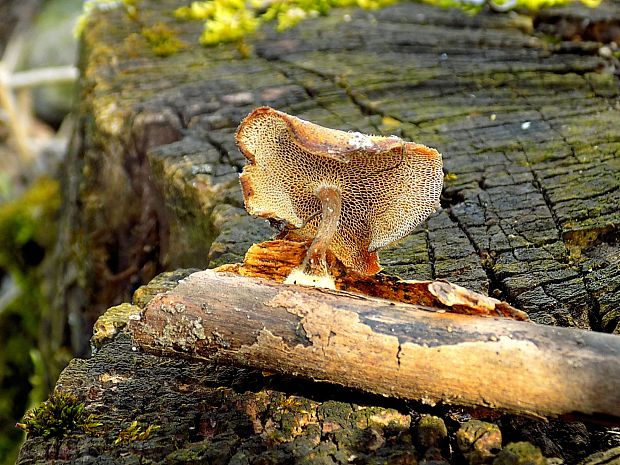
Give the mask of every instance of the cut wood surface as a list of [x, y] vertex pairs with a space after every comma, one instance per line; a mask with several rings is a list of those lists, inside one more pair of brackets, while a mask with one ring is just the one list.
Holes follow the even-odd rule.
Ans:
[[620, 338], [610, 335], [547, 326], [498, 318], [485, 318], [427, 311], [423, 306], [408, 305], [348, 293], [285, 285], [266, 280], [207, 270], [192, 274], [171, 291], [153, 298], [140, 317], [130, 321], [129, 328], [136, 347], [168, 356], [179, 354], [314, 380], [319, 380], [386, 396], [419, 400], [432, 405], [439, 403], [482, 406], [535, 415], [571, 415], [620, 424]]
[[[409, 237], [381, 252], [380, 263], [388, 273], [406, 279], [450, 281], [497, 298], [528, 313], [534, 322], [620, 333], [620, 222], [619, 109], [620, 85], [617, 58], [607, 44], [619, 21], [618, 0], [605, 0], [595, 11], [579, 5], [531, 13], [499, 14], [487, 10], [476, 16], [410, 1], [373, 11], [346, 9], [306, 21], [281, 34], [267, 28], [249, 39], [249, 57], [242, 58], [234, 44], [203, 49], [198, 43], [203, 23], [170, 20], [179, 0], [143, 0], [135, 17], [118, 9], [94, 10], [81, 41], [81, 83], [75, 136], [67, 157], [53, 305], [43, 318], [47, 336], [40, 352], [48, 365], [62, 358], [64, 342], [71, 340], [73, 353], [87, 356], [92, 323], [109, 307], [131, 300], [133, 291], [163, 270], [240, 262], [250, 245], [273, 237], [275, 229], [245, 213], [237, 176], [245, 161], [233, 143], [235, 130], [242, 118], [259, 105], [267, 105], [328, 127], [399, 137], [437, 148], [443, 154], [446, 177], [441, 209]], [[350, 439], [367, 433], [350, 422], [358, 413], [345, 389], [298, 391], [299, 381], [278, 388], [287, 405], [296, 392], [303, 407], [290, 416], [260, 401], [263, 392], [245, 394], [252, 402], [239, 401], [233, 374], [211, 391], [204, 388], [212, 366], [132, 351], [129, 341], [106, 342], [90, 361], [74, 360], [57, 385], [76, 393], [105, 423], [101, 436], [63, 439], [28, 438], [21, 463], [49, 462], [68, 463], [90, 453], [99, 464], [125, 460], [186, 464], [191, 456], [215, 463], [290, 463], [297, 460], [344, 464], [354, 455], [360, 464], [388, 460], [398, 449], [411, 458], [397, 463], [423, 462], [427, 448], [415, 440], [418, 412], [401, 402], [397, 407], [410, 421], [395, 437], [381, 428], [384, 446]], [[558, 457], [573, 465], [594, 453], [620, 446], [620, 434], [587, 423], [486, 416], [501, 429], [504, 441], [531, 441], [548, 457]], [[188, 46], [166, 58], [154, 55], [142, 31], [163, 22]], [[167, 424], [138, 446], [114, 444], [119, 433], [134, 422]], [[451, 440], [464, 416], [447, 409], [432, 409], [447, 425]], [[356, 397], [353, 401], [373, 409], [386, 399]], [[446, 448], [442, 457], [450, 464], [464, 461]], [[336, 422], [331, 415], [335, 406], [345, 414]], [[584, 398], [599, 396], [597, 385]]]
[[[620, 85], [613, 59], [598, 53], [603, 43], [565, 38], [562, 23], [604, 32], [619, 20], [618, 0], [605, 2], [596, 10], [578, 6], [522, 15], [485, 12], [475, 15], [408, 2], [377, 10], [334, 10], [332, 15], [307, 21], [281, 34], [267, 29], [249, 40], [251, 55], [244, 60], [232, 44], [210, 49], [197, 45], [203, 26], [200, 22], [168, 22], [178, 0], [141, 1], [139, 22], [127, 17], [121, 9], [94, 12], [82, 42], [80, 113], [74, 148], [68, 159], [62, 217], [56, 301], [49, 325], [59, 333], [70, 313], [73, 331], [74, 351], [86, 351], [91, 323], [110, 306], [130, 299], [133, 290], [166, 268], [215, 266], [240, 260], [251, 244], [271, 237], [274, 231], [264, 221], [251, 218], [245, 212], [237, 175], [246, 161], [235, 145], [234, 134], [240, 120], [257, 106], [267, 105], [327, 127], [405, 138], [440, 150], [446, 175], [442, 208], [412, 235], [380, 254], [380, 263], [391, 274], [411, 279], [444, 279], [506, 300], [538, 322], [613, 332], [620, 320], [620, 249], [615, 238], [620, 224], [619, 110]], [[167, 58], [155, 57], [140, 31], [164, 20], [188, 46]]]

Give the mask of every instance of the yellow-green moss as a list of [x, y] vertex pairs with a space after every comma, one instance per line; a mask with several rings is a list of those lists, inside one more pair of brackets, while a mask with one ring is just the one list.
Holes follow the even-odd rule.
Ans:
[[105, 313], [98, 318], [93, 327], [93, 336], [91, 340], [94, 350], [102, 346], [104, 342], [111, 340], [125, 327], [131, 318], [139, 318], [141, 308], [127, 303], [123, 303], [119, 305], [109, 308]]
[[[163, 22], [159, 22], [149, 25], [144, 24], [141, 18], [139, 4], [137, 0], [124, 0], [120, 1], [104, 0], [93, 0], [85, 3], [84, 11], [79, 19], [75, 29], [76, 35], [80, 36], [87, 32], [87, 28], [94, 26], [88, 23], [92, 14], [98, 10], [108, 10], [122, 8], [127, 19], [135, 25], [140, 32], [139, 38], [141, 36], [154, 54], [160, 57], [166, 57], [174, 54], [188, 47], [188, 45], [178, 37], [178, 32]], [[136, 45], [136, 33], [128, 34], [127, 45]]]
[[138, 421], [133, 421], [129, 426], [121, 431], [115, 441], [115, 444], [125, 444], [130, 443], [136, 441], [141, 441], [149, 439], [153, 433], [160, 428], [160, 426], [154, 425], [150, 425], [145, 429], [140, 425]]
[[145, 39], [153, 52], [156, 56], [163, 57], [169, 56], [187, 48], [187, 44], [179, 39], [176, 32], [164, 23], [158, 22], [151, 26], [142, 28], [141, 34]]
[[493, 462], [493, 465], [546, 465], [547, 461], [541, 452], [539, 448], [528, 442], [518, 442], [514, 443], [509, 443], [497, 456]]
[[[248, 55], [248, 46], [244, 41], [245, 37], [254, 33], [265, 23], [275, 22], [277, 31], [281, 31], [293, 27], [303, 20], [321, 15], [327, 15], [333, 8], [358, 7], [365, 9], [378, 9], [397, 3], [402, 0], [276, 0], [266, 3], [259, 0], [208, 0], [191, 2], [188, 6], [178, 7], [172, 14], [179, 20], [197, 20], [204, 21], [205, 25], [199, 40], [203, 45], [214, 45], [226, 42], [236, 42], [242, 54]], [[466, 0], [421, 0], [426, 3], [444, 8], [458, 8], [473, 13], [481, 11], [487, 4], [491, 4], [498, 10], [528, 9], [534, 10], [546, 7], [564, 5], [576, 0], [488, 0], [484, 2], [473, 2]], [[162, 23], [151, 26], [144, 26], [142, 33], [156, 55], [165, 57], [184, 49], [187, 45], [177, 37], [174, 31]], [[92, 0], [85, 3], [84, 11], [75, 28], [76, 34], [81, 35], [87, 28], [90, 15], [95, 11], [122, 8], [129, 19], [139, 22], [140, 10], [137, 0]], [[588, 6], [595, 7], [599, 5], [601, 0], [578, 0]]]
[[47, 178], [41, 178], [21, 197], [11, 202], [0, 205], [0, 266], [12, 272], [21, 273], [22, 268], [27, 265], [22, 254], [22, 248], [31, 241], [36, 241], [42, 246], [50, 245], [54, 238], [49, 233], [47, 226], [41, 227], [42, 223], [53, 218], [60, 206], [59, 186], [57, 181]]
[[82, 433], [93, 434], [102, 423], [97, 422], [94, 415], [86, 411], [85, 406], [75, 395], [63, 392], [56, 392], [51, 395], [48, 401], [43, 402], [40, 406], [33, 409], [26, 413], [23, 419], [23, 423], [16, 425], [30, 435], [37, 436], [41, 436], [45, 438], [54, 437], [64, 437], [71, 433]]
[[[264, 23], [275, 21], [277, 30], [281, 31], [294, 26], [305, 19], [327, 14], [334, 8], [357, 6], [366, 9], [376, 9], [395, 4], [400, 0], [276, 0], [266, 4], [257, 0], [209, 0], [205, 1], [194, 1], [188, 6], [178, 8], [174, 14], [177, 18], [187, 20], [205, 20], [205, 27], [200, 40], [203, 45], [212, 45], [224, 42], [240, 42], [246, 36], [253, 33]], [[511, 10], [517, 8], [534, 10], [544, 7], [563, 5], [573, 0], [489, 0], [498, 9]], [[487, 2], [474, 3], [466, 0], [422, 0], [426, 3], [445, 8], [459, 8], [474, 13], [481, 11]], [[579, 0], [585, 4], [595, 8], [601, 0]]]

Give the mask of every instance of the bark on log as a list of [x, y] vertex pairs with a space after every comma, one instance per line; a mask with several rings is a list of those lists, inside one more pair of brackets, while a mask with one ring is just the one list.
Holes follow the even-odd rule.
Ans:
[[132, 320], [129, 325], [135, 346], [169, 356], [179, 354], [298, 377], [324, 381], [385, 396], [419, 400], [431, 404], [441, 403], [491, 407], [524, 414], [581, 417], [620, 424], [620, 337], [509, 320], [430, 312], [423, 306], [408, 305], [342, 292], [283, 285], [265, 280], [208, 270], [190, 275], [172, 291], [154, 298], [138, 320]]
[[[200, 48], [201, 22], [169, 21], [179, 0], [141, 1], [138, 22], [119, 9], [94, 11], [81, 43], [81, 90], [77, 129], [67, 165], [53, 309], [46, 317], [44, 359], [56, 361], [60, 345], [71, 339], [74, 354], [87, 352], [90, 325], [107, 307], [129, 300], [134, 289], [165, 268], [214, 266], [239, 261], [251, 244], [272, 236], [273, 228], [246, 215], [236, 176], [244, 160], [234, 146], [234, 131], [241, 118], [258, 105], [268, 105], [327, 126], [385, 135], [396, 134], [437, 148], [443, 153], [447, 177], [441, 210], [414, 234], [380, 255], [387, 272], [409, 279], [446, 279], [503, 299], [524, 310], [537, 322], [620, 332], [619, 158], [617, 57], [603, 54], [604, 36], [618, 25], [618, 0], [606, 1], [595, 11], [576, 5], [547, 12], [506, 15], [486, 11], [476, 17], [409, 1], [373, 12], [351, 9], [307, 21], [284, 33], [270, 31], [249, 40], [254, 47], [249, 58], [241, 60], [234, 45]], [[318, 434], [291, 429], [291, 442], [273, 443], [269, 426], [253, 436], [241, 421], [213, 432], [212, 421], [225, 426], [237, 399], [205, 394], [203, 377], [209, 366], [133, 353], [130, 344], [115, 340], [87, 361], [75, 360], [58, 384], [76, 391], [106, 422], [104, 437], [57, 440], [28, 439], [23, 451], [23, 463], [33, 463], [48, 454], [108, 464], [122, 457], [164, 463], [169, 451], [181, 446], [189, 455], [220, 463], [238, 460], [289, 463], [298, 457], [345, 465], [352, 454], [362, 463], [378, 462], [394, 437], [385, 434], [386, 446], [371, 453], [342, 440], [362, 433], [344, 419], [339, 433], [332, 433], [328, 415]], [[490, 418], [499, 425], [506, 441], [532, 440], [546, 456], [561, 457], [568, 464], [578, 463], [590, 453], [620, 445], [617, 431], [604, 431], [579, 423], [534, 421], [513, 417]], [[164, 59], [153, 54], [141, 31], [162, 22], [175, 30], [188, 47]], [[119, 430], [135, 421], [159, 421], [171, 425], [137, 447], [114, 445]], [[444, 418], [450, 429], [462, 415], [437, 409], [432, 412]], [[265, 425], [283, 425], [283, 421], [260, 412]], [[342, 391], [330, 388], [328, 397], [349, 400]], [[333, 411], [332, 399], [314, 410]], [[583, 27], [595, 32], [576, 41]], [[297, 383], [281, 389], [299, 394]], [[423, 460], [425, 450], [419, 447], [414, 460]], [[445, 455], [447, 462], [461, 463], [462, 459]], [[302, 394], [312, 398], [318, 386]], [[293, 420], [306, 424], [301, 412]], [[401, 414], [410, 406], [399, 404]]]
[[[381, 272], [373, 276], [365, 276], [347, 269], [329, 250], [326, 255], [329, 273], [334, 279], [336, 289], [397, 302], [417, 305], [457, 313], [484, 316], [499, 316], [524, 321], [529, 320], [527, 314], [502, 301], [478, 293], [446, 281], [405, 280]], [[219, 271], [229, 271], [243, 276], [264, 278], [282, 283], [292, 271], [300, 265], [307, 253], [311, 241], [296, 241], [285, 239], [276, 239], [252, 245], [245, 254], [242, 264], [226, 264], [215, 269]]]

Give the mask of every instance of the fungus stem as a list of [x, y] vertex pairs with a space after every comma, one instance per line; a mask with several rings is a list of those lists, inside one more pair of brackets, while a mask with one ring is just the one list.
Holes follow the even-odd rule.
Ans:
[[304, 272], [308, 274], [318, 275], [324, 275], [328, 273], [326, 258], [326, 252], [336, 231], [339, 222], [341, 211], [341, 193], [336, 189], [328, 187], [318, 188], [316, 195], [321, 200], [322, 212], [322, 218], [317, 230], [316, 235], [309, 249], [302, 265]]
[[326, 258], [326, 252], [336, 231], [340, 218], [342, 206], [341, 198], [341, 194], [338, 189], [330, 187], [321, 187], [314, 193], [321, 200], [322, 213], [322, 217], [315, 236], [301, 265], [291, 273], [285, 282], [289, 283], [308, 284], [322, 287], [335, 288], [334, 280], [329, 273]]

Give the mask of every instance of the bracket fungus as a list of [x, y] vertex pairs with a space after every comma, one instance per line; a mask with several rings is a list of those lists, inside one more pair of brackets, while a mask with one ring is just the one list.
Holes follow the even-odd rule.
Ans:
[[246, 208], [250, 214], [285, 221], [295, 228], [294, 237], [312, 242], [303, 263], [291, 273], [286, 282], [334, 288], [334, 281], [329, 272], [326, 259], [328, 250], [349, 269], [364, 275], [372, 275], [380, 271], [377, 250], [407, 235], [438, 207], [443, 180], [441, 155], [434, 149], [394, 137], [367, 136], [358, 132], [348, 132], [325, 128], [268, 107], [260, 107], [249, 114], [240, 124], [236, 137], [238, 146], [249, 162], [240, 176]]

